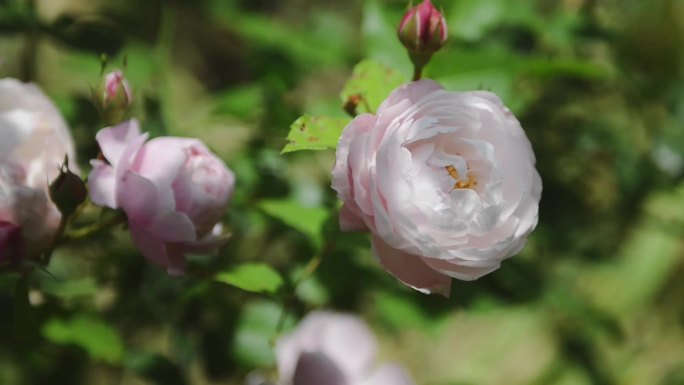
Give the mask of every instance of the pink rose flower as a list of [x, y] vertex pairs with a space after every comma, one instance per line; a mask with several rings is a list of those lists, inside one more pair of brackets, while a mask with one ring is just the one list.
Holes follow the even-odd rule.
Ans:
[[408, 286], [426, 293], [436, 292], [448, 296], [452, 277], [464, 280], [473, 280], [497, 269], [503, 260], [516, 254], [524, 247], [527, 237], [536, 226], [542, 186], [540, 177], [535, 168], [535, 158], [531, 145], [519, 123], [497, 96], [489, 92], [448, 92], [432, 80], [421, 80], [397, 88], [382, 104], [375, 115], [365, 114], [358, 116], [344, 129], [337, 150], [332, 185], [344, 203], [340, 213], [340, 225], [343, 231], [372, 231], [372, 253], [388, 271]]
[[141, 133], [136, 120], [129, 120], [117, 126], [102, 129], [97, 133], [96, 139], [107, 162], [92, 159], [93, 170], [89, 176], [90, 198], [96, 204], [122, 210], [127, 214], [129, 227], [133, 242], [143, 255], [152, 262], [164, 268], [173, 276], [185, 273], [185, 253], [214, 253], [225, 242], [218, 237], [222, 228], [220, 222], [233, 191], [235, 177], [231, 170], [198, 139], [171, 137], [159, 137], [146, 142], [148, 135]]
[[48, 198], [48, 185], [59, 173], [60, 166], [66, 154], [72, 161], [72, 170], [78, 173], [74, 153], [74, 144], [66, 124], [58, 111], [52, 103], [36, 85], [22, 83], [16, 79], [0, 79], [0, 222], [14, 225], [22, 229], [21, 238], [22, 246], [6, 245], [5, 242], [16, 242], [16, 236], [4, 237], [0, 241], [0, 248], [6, 250], [23, 250], [22, 256], [35, 257], [48, 247], [60, 222], [60, 213]]
[[280, 380], [279, 385], [412, 385], [415, 384], [401, 366], [390, 364], [374, 368], [373, 364], [377, 350], [377, 345], [373, 335], [361, 320], [352, 316], [318, 311], [308, 314], [293, 332], [277, 341], [275, 350]]

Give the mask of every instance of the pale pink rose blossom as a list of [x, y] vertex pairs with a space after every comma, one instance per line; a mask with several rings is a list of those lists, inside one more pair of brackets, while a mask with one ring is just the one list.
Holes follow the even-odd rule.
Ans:
[[75, 158], [73, 141], [65, 121], [52, 103], [36, 85], [23, 83], [16, 79], [0, 79], [0, 221], [13, 224], [21, 228], [24, 256], [34, 257], [47, 248], [51, 242], [60, 220], [60, 213], [48, 198], [48, 185], [57, 176], [66, 154], [72, 161], [72, 170], [78, 174]]
[[397, 364], [374, 365], [377, 349], [377, 343], [372, 333], [362, 321], [354, 316], [321, 311], [315, 311], [306, 316], [292, 333], [276, 341], [275, 351], [280, 379], [278, 385], [414, 385], [413, 381], [403, 368]]
[[346, 231], [372, 231], [372, 253], [388, 271], [408, 286], [426, 293], [435, 292], [448, 296], [452, 279], [473, 280], [497, 269], [503, 260], [519, 253], [538, 221], [538, 207], [542, 188], [541, 179], [535, 168], [535, 158], [531, 145], [518, 121], [495, 94], [488, 92], [448, 92], [432, 80], [422, 80], [399, 87], [385, 100], [376, 113], [359, 115], [344, 129], [337, 150], [332, 185], [344, 203], [340, 213], [340, 227]]
[[133, 242], [143, 255], [152, 262], [164, 268], [173, 276], [185, 273], [185, 253], [215, 253], [225, 240], [220, 237], [221, 221], [234, 188], [234, 175], [230, 169], [200, 141], [196, 139], [172, 137], [159, 137], [146, 142], [148, 133], [141, 133], [136, 120], [130, 120], [116, 126], [103, 129], [97, 133], [96, 139], [106, 160], [91, 160], [93, 169], [88, 179], [91, 200], [96, 204], [122, 210], [126, 213]]

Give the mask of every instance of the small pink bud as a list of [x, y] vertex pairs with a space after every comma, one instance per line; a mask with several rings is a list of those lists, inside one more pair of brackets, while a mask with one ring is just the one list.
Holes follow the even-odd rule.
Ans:
[[132, 100], [132, 93], [128, 81], [125, 79], [122, 71], [118, 70], [105, 74], [104, 85], [103, 103], [105, 104], [119, 102], [128, 105]]
[[398, 36], [403, 45], [412, 53], [431, 54], [437, 51], [445, 44], [447, 36], [447, 25], [445, 19], [438, 9], [434, 7], [430, 0], [425, 0], [417, 6], [410, 8], [405, 15], [400, 24], [398, 30]]
[[127, 112], [131, 106], [133, 99], [133, 94], [131, 88], [122, 71], [117, 70], [108, 73], [104, 76], [94, 93], [94, 99], [102, 114], [103, 119], [106, 124], [115, 124], [125, 120]]
[[21, 227], [13, 223], [5, 221], [0, 221], [0, 265], [17, 262], [23, 252], [23, 244]]

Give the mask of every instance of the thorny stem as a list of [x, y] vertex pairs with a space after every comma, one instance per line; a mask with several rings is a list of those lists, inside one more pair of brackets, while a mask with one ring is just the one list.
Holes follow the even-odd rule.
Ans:
[[327, 242], [325, 246], [321, 252], [310, 259], [299, 276], [293, 283], [291, 287], [291, 291], [284, 300], [283, 304], [276, 328], [274, 339], [278, 337], [282, 332], [288, 315], [291, 309], [292, 304], [296, 298], [296, 291], [300, 284], [314, 274], [320, 265], [324, 256], [332, 250], [332, 243]]

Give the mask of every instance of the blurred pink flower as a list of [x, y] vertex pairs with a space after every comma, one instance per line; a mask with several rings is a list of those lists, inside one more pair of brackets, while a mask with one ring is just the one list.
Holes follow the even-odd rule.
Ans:
[[185, 273], [185, 253], [215, 253], [224, 242], [219, 236], [221, 229], [220, 222], [233, 191], [234, 175], [230, 169], [200, 141], [196, 139], [172, 137], [159, 137], [146, 142], [148, 135], [141, 133], [136, 120], [130, 120], [116, 126], [103, 129], [95, 135], [106, 161], [92, 160], [93, 169], [89, 177], [90, 197], [94, 203], [115, 209], [120, 208], [127, 214], [130, 231], [133, 241], [142, 254], [152, 262], [164, 268], [173, 276]]
[[365, 324], [359, 319], [353, 316], [320, 311], [308, 314], [293, 332], [277, 341], [275, 350], [280, 380], [279, 385], [411, 385], [415, 384], [402, 367], [394, 364], [389, 364], [378, 367], [373, 366], [377, 349], [376, 340]]
[[[52, 103], [36, 85], [23, 83], [16, 79], [0, 79], [0, 222], [11, 223], [21, 228], [24, 256], [35, 257], [49, 245], [60, 220], [60, 213], [48, 198], [48, 185], [59, 173], [59, 167], [64, 160], [65, 155], [74, 160], [74, 144], [66, 124], [58, 111]], [[73, 172], [79, 172], [74, 161]]]
[[449, 296], [451, 277], [464, 280], [473, 280], [497, 269], [502, 261], [520, 252], [537, 223], [542, 184], [535, 167], [535, 158], [531, 145], [519, 123], [496, 95], [489, 92], [448, 92], [432, 80], [422, 80], [399, 87], [384, 101], [375, 115], [365, 114], [358, 116], [344, 129], [337, 150], [332, 185], [344, 203], [340, 213], [340, 227], [346, 231], [372, 231], [372, 253], [390, 273], [407, 285], [426, 293], [435, 292]]

